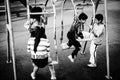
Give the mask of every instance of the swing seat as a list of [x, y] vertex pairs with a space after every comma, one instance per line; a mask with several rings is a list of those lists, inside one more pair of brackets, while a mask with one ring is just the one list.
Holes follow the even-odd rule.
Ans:
[[67, 42], [65, 42], [61, 44], [62, 49], [64, 50], [72, 48], [74, 48], [74, 46], [71, 46], [71, 47], [67, 45]]

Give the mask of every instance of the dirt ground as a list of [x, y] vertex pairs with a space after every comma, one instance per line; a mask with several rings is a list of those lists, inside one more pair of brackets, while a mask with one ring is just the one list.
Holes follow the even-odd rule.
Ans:
[[[87, 67], [87, 65], [89, 62], [89, 42], [86, 49], [86, 54], [84, 55], [82, 55], [79, 53], [74, 63], [71, 63], [67, 57], [69, 55], [72, 53], [73, 49], [63, 50], [61, 49], [60, 44], [61, 31], [60, 20], [61, 22], [60, 15], [60, 8], [61, 2], [58, 2], [57, 5], [57, 16], [56, 20], [57, 34], [57, 42], [58, 50], [57, 50], [59, 58], [59, 64], [55, 65], [55, 68], [57, 80], [108, 80], [104, 77], [107, 75], [106, 60], [106, 45], [105, 38], [104, 36], [103, 43], [98, 49], [97, 54], [97, 67], [95, 68], [91, 68]], [[30, 54], [27, 53], [26, 48], [27, 41], [29, 37], [29, 33], [23, 26], [26, 20], [26, 12], [22, 12], [21, 14], [20, 12], [20, 17], [16, 17], [16, 15], [14, 14], [12, 14], [12, 25], [14, 33], [14, 38], [15, 54], [16, 66], [17, 80], [32, 80], [30, 74], [31, 73], [33, 68], [31, 63]], [[119, 55], [120, 49], [120, 23], [120, 1], [118, 0], [109, 0], [107, 5], [108, 9], [108, 25], [109, 45], [110, 68], [110, 75], [112, 78], [112, 80], [120, 80], [120, 61], [119, 63], [120, 57], [120, 53]], [[12, 63], [6, 63], [7, 59], [7, 44], [6, 35], [5, 20], [3, 15], [1, 16], [0, 17], [0, 80], [14, 80], [13, 73]], [[63, 18], [64, 22], [64, 38], [63, 42], [66, 42], [67, 40], [66, 36], [67, 32], [68, 31], [73, 20], [73, 11], [72, 4], [68, 1], [65, 6], [64, 14]], [[48, 24], [46, 27], [46, 32], [47, 36], [51, 43], [51, 56], [54, 60], [55, 58], [55, 51], [53, 41], [54, 34], [53, 33], [53, 15], [48, 15]], [[37, 74], [37, 79], [35, 80], [50, 80], [50, 73], [48, 67], [47, 67], [40, 69]], [[84, 9], [84, 11], [89, 17], [86, 24], [85, 30], [88, 31], [88, 25], [89, 25], [91, 21], [92, 11], [92, 7], [90, 6], [86, 6]], [[97, 13], [101, 13], [104, 14], [104, 5], [105, 4], [101, 3], [98, 8]]]

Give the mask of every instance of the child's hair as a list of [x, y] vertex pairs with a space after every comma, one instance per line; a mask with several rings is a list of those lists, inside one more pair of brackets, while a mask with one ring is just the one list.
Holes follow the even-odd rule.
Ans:
[[95, 17], [97, 20], [102, 22], [103, 20], [103, 15], [101, 14], [96, 14]]
[[35, 36], [35, 40], [34, 49], [35, 53], [37, 51], [37, 47], [39, 43], [41, 40], [39, 39], [44, 38], [46, 38], [45, 30], [46, 29], [42, 27], [40, 28], [41, 27], [36, 27]]
[[[42, 12], [42, 8], [40, 7], [33, 7], [31, 10], [31, 12]], [[38, 14], [34, 15], [30, 15], [30, 18], [36, 19], [36, 20], [40, 21], [40, 18], [41, 14]]]
[[81, 20], [85, 20], [89, 17], [84, 13], [83, 12], [78, 16], [79, 20], [83, 19]]

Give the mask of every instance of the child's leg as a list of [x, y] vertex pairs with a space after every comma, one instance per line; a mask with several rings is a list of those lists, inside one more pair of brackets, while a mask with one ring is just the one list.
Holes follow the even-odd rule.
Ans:
[[77, 54], [80, 49], [79, 47], [75, 47], [75, 51], [74, 49], [71, 55], [72, 55], [72, 59], [73, 58], [77, 57]]
[[75, 35], [73, 33], [69, 32], [67, 33], [68, 43], [67, 44], [70, 48], [72, 46], [74, 42], [73, 42], [75, 39]]
[[56, 77], [54, 68], [54, 64], [49, 63], [49, 65], [48, 65], [51, 75], [51, 80], [56, 80]]
[[95, 48], [94, 57], [95, 61], [95, 65], [97, 61], [96, 57], [97, 53], [96, 55], [96, 49], [98, 48]]
[[71, 62], [74, 62], [75, 57], [77, 57], [77, 54], [81, 47], [80, 43], [78, 41], [74, 40], [72, 44], [75, 46], [75, 50], [73, 50], [72, 54], [67, 57], [69, 58]]
[[33, 63], [32, 62], [33, 68], [33, 72], [31, 74], [32, 79], [35, 79], [37, 71], [38, 71], [38, 67]]
[[74, 47], [72, 46], [74, 42], [73, 42], [75, 39], [75, 37], [73, 33], [69, 32], [67, 34], [68, 42], [66, 43], [62, 43], [62, 45], [61, 45], [63, 50], [68, 49], [71, 47]]
[[94, 57], [95, 55], [95, 63], [97, 63], [97, 49], [99, 45], [96, 45], [95, 48]]
[[94, 41], [91, 41], [90, 48], [90, 57], [89, 62], [93, 64], [95, 64], [95, 50], [96, 44], [95, 46]]
[[73, 59], [76, 55], [77, 56], [78, 51], [81, 49], [81, 44], [76, 40], [74, 40], [73, 43], [74, 47], [75, 45], [75, 50], [73, 50], [72, 55]]

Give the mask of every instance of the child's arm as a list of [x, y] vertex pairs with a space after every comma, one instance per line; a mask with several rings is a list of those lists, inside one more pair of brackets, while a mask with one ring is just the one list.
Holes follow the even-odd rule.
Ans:
[[29, 30], [29, 29], [33, 24], [34, 23], [37, 21], [34, 19], [29, 19], [29, 21], [28, 19], [24, 25], [25, 28]]
[[24, 25], [25, 28], [28, 29], [29, 29], [29, 28], [31, 24], [30, 20], [27, 20], [25, 24]]
[[91, 41], [96, 39], [98, 38], [88, 38], [84, 39], [86, 38], [81, 39], [79, 36], [78, 39], [75, 39], [80, 42], [87, 41]]

